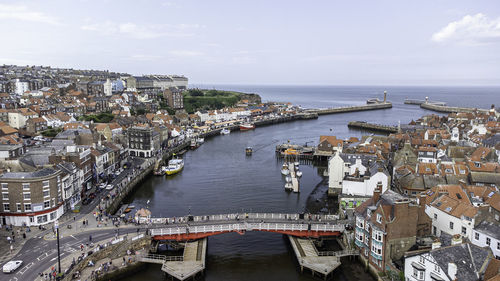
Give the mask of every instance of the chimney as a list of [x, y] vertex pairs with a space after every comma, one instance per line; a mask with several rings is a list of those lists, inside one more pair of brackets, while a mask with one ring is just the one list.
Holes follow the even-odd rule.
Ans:
[[463, 240], [462, 242], [462, 238], [459, 234], [455, 234], [455, 236], [454, 234], [451, 241], [451, 245], [455, 245], [462, 244]]
[[432, 246], [432, 250], [437, 249], [441, 247], [441, 243], [439, 239], [440, 238], [437, 238], [433, 241]]
[[451, 280], [456, 280], [457, 269], [457, 265], [454, 263], [450, 262], [449, 264], [448, 262], [448, 276], [449, 276]]
[[373, 204], [376, 204], [378, 201], [382, 192], [382, 183], [380, 180], [377, 184], [376, 188], [374, 190], [372, 200], [373, 198]]

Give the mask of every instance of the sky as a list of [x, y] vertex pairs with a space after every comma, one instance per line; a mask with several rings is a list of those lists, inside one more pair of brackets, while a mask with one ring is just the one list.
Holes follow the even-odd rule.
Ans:
[[135, 0], [80, 0], [16, 1], [0, 0], [0, 64], [43, 65], [81, 69], [96, 69], [130, 73], [135, 75], [150, 74], [178, 74], [187, 76], [191, 84], [350, 85], [500, 85], [500, 5], [497, 0], [429, 0], [411, 1], [407, 0], [285, 1], [253, 1]]

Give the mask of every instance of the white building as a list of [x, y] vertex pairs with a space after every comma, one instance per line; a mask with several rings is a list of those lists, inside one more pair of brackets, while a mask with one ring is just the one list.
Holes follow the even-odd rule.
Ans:
[[482, 280], [484, 274], [487, 269], [491, 259], [491, 252], [486, 248], [481, 248], [469, 243], [461, 243], [461, 240], [452, 240], [452, 245], [447, 247], [442, 247], [440, 242], [433, 243], [432, 249], [427, 251], [419, 250], [405, 253], [405, 260], [404, 273], [406, 281], [446, 281], [465, 280], [469, 281], [478, 280]]
[[483, 221], [474, 228], [472, 237], [471, 242], [476, 245], [480, 247], [489, 247], [492, 251], [496, 259], [500, 259], [500, 226], [498, 223], [494, 223], [485, 221]]
[[112, 96], [112, 81], [111, 83], [110, 79], [107, 79], [104, 83], [103, 85], [104, 93], [105, 96]]
[[23, 95], [25, 92], [29, 90], [29, 85], [27, 81], [21, 81], [20, 79], [16, 79], [15, 84], [15, 93], [19, 95]]

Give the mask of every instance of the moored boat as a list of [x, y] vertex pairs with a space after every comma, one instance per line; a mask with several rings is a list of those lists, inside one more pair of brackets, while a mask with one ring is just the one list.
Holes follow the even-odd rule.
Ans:
[[251, 147], [247, 147], [245, 150], [245, 152], [247, 156], [252, 155], [253, 151], [253, 148]]
[[291, 182], [287, 182], [285, 185], [285, 190], [293, 190], [293, 186]]
[[287, 163], [284, 163], [281, 169], [281, 173], [286, 176], [286, 174], [287, 176], [290, 172], [288, 168], [288, 165], [285, 164]]
[[229, 129], [225, 128], [221, 130], [220, 134], [222, 135], [226, 135], [230, 134], [231, 131]]
[[253, 130], [255, 127], [255, 125], [250, 123], [244, 123], [239, 126], [239, 127], [241, 131], [249, 130]]
[[183, 169], [184, 165], [184, 163], [183, 159], [173, 159], [168, 162], [168, 165], [165, 169], [165, 174], [167, 175], [171, 175], [175, 174], [179, 172]]

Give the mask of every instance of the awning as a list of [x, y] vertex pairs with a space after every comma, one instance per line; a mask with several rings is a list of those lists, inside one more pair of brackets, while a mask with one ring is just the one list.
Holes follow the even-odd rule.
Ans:
[[413, 262], [411, 263], [412, 267], [416, 268], [416, 269], [421, 271], [425, 271], [425, 267], [420, 264], [416, 262]]

